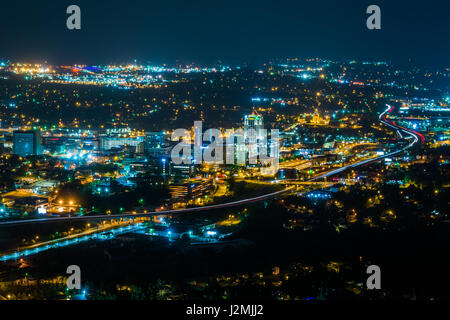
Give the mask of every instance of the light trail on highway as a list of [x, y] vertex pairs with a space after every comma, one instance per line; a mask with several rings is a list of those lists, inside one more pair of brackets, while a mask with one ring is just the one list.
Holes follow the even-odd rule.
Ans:
[[140, 230], [144, 228], [142, 223], [138, 223], [133, 225], [125, 226], [118, 228], [105, 230], [103, 229], [97, 232], [81, 233], [59, 239], [46, 241], [35, 245], [21, 248], [17, 251], [3, 254], [0, 255], [0, 261], [5, 262], [5, 261], [16, 260], [40, 253], [49, 249], [60, 248], [82, 243], [93, 239], [102, 240], [107, 240], [121, 234]]
[[[65, 217], [51, 218], [33, 219], [13, 221], [1, 222], [0, 226], [11, 226], [24, 225], [47, 222], [47, 223], [58, 222], [94, 221], [97, 220], [102, 221], [106, 220], [133, 219], [141, 217], [186, 213], [191, 212], [224, 208], [237, 206], [245, 204], [257, 202], [274, 198], [292, 190], [294, 188], [288, 188], [283, 190], [247, 199], [227, 203], [208, 206], [174, 210], [170, 210], [155, 212], [151, 212], [139, 214], [129, 214], [110, 216], [101, 215], [97, 216]], [[110, 239], [109, 233], [113, 236], [119, 234], [126, 232], [130, 232], [140, 227], [142, 223], [133, 224], [133, 225], [117, 228], [113, 228], [106, 230], [100, 230], [97, 232], [82, 233], [61, 239], [47, 241], [31, 246], [23, 248], [18, 251], [0, 255], [0, 261], [16, 260], [30, 255], [34, 255], [46, 250], [73, 245], [92, 239]]]
[[425, 140], [425, 137], [421, 134], [412, 130], [404, 128], [386, 120], [386, 113], [390, 113], [394, 110], [394, 106], [387, 105], [387, 108], [384, 112], [380, 114], [379, 118], [382, 123], [394, 129], [398, 132], [400, 130], [414, 138], [413, 141], [405, 147], [399, 150], [374, 158], [365, 160], [336, 169], [313, 178], [308, 181], [313, 181], [325, 178], [337, 174], [346, 170], [352, 168], [367, 164], [371, 162], [375, 162], [394, 155], [398, 154], [407, 150], [414, 146], [420, 140], [422, 144]]
[[259, 196], [251, 198], [220, 204], [198, 207], [182, 209], [149, 212], [145, 213], [130, 214], [126, 214], [107, 216], [103, 215], [89, 216], [65, 217], [46, 218], [8, 221], [0, 222], [0, 227], [31, 224], [49, 222], [62, 222], [95, 221], [125, 219], [131, 219], [143, 217], [178, 214], [201, 211], [226, 208], [238, 206], [246, 204], [253, 203], [274, 198], [286, 192], [290, 192], [293, 188], [288, 188], [283, 190]]

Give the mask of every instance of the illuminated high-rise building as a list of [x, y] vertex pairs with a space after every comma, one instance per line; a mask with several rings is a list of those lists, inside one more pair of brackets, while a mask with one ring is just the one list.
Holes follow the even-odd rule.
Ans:
[[145, 153], [148, 155], [156, 157], [163, 156], [165, 152], [166, 144], [166, 135], [164, 131], [160, 131], [162, 132], [146, 132], [145, 137]]
[[263, 116], [253, 113], [244, 117], [244, 142], [248, 147], [249, 157], [256, 157], [259, 151], [258, 145], [263, 142], [264, 137], [264, 133]]
[[256, 142], [258, 137], [263, 134], [264, 125], [263, 122], [263, 117], [260, 115], [252, 113], [253, 114], [247, 115], [244, 118], [244, 129], [246, 142]]

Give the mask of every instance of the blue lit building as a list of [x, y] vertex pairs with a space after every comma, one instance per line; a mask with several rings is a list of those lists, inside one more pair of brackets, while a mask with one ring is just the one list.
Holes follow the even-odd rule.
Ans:
[[39, 130], [22, 131], [13, 131], [13, 153], [20, 156], [36, 155], [40, 155], [42, 152], [41, 139], [41, 135]]
[[147, 155], [155, 157], [159, 157], [164, 155], [166, 151], [166, 136], [164, 131], [160, 132], [146, 132], [145, 136], [144, 145], [144, 151]]

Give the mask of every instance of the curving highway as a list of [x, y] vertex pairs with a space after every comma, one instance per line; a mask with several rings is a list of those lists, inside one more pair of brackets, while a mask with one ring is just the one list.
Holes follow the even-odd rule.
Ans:
[[387, 105], [387, 109], [382, 113], [380, 114], [379, 118], [382, 123], [396, 130], [396, 131], [402, 139], [403, 137], [399, 131], [402, 131], [413, 138], [413, 140], [410, 144], [403, 148], [385, 155], [365, 160], [336, 169], [320, 175], [309, 180], [313, 181], [326, 178], [344, 171], [348, 169], [367, 164], [371, 162], [375, 162], [394, 155], [398, 154], [407, 150], [414, 146], [420, 140], [421, 143], [425, 142], [425, 137], [421, 134], [417, 132], [397, 125], [393, 122], [388, 121], [385, 114], [390, 113], [394, 110], [394, 106]]

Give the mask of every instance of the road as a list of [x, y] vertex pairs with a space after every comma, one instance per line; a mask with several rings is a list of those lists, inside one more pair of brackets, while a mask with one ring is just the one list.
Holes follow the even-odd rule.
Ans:
[[59, 248], [81, 243], [93, 239], [110, 239], [120, 234], [131, 232], [141, 231], [145, 228], [141, 222], [136, 224], [120, 227], [114, 229], [108, 228], [100, 229], [93, 232], [85, 232], [76, 234], [59, 239], [41, 242], [32, 246], [28, 246], [20, 248], [16, 251], [12, 251], [3, 253], [0, 253], [0, 261], [17, 260], [24, 257], [37, 254], [44, 251], [55, 248]]
[[385, 114], [390, 113], [394, 110], [394, 106], [387, 105], [387, 109], [379, 116], [380, 121], [384, 124], [395, 129], [401, 138], [402, 136], [400, 132], [401, 131], [411, 136], [413, 140], [410, 144], [403, 148], [399, 150], [380, 156], [374, 158], [368, 159], [336, 169], [320, 175], [311, 179], [310, 181], [320, 180], [344, 171], [348, 169], [367, 164], [371, 162], [375, 162], [394, 155], [398, 154], [407, 150], [414, 146], [420, 140], [421, 144], [425, 141], [425, 137], [421, 134], [412, 130], [407, 129], [403, 127], [397, 125], [393, 122], [388, 121]]
[[294, 188], [288, 188], [283, 190], [259, 196], [255, 197], [231, 202], [222, 204], [211, 205], [191, 208], [171, 210], [167, 210], [156, 212], [157, 211], [152, 212], [131, 214], [124, 214], [107, 216], [103, 215], [89, 216], [65, 217], [45, 218], [33, 219], [19, 220], [0, 222], [0, 227], [20, 225], [55, 222], [84, 221], [96, 221], [120, 219], [132, 219], [140, 217], [144, 217], [164, 215], [180, 214], [201, 211], [233, 207], [275, 198], [287, 192], [291, 192]]

